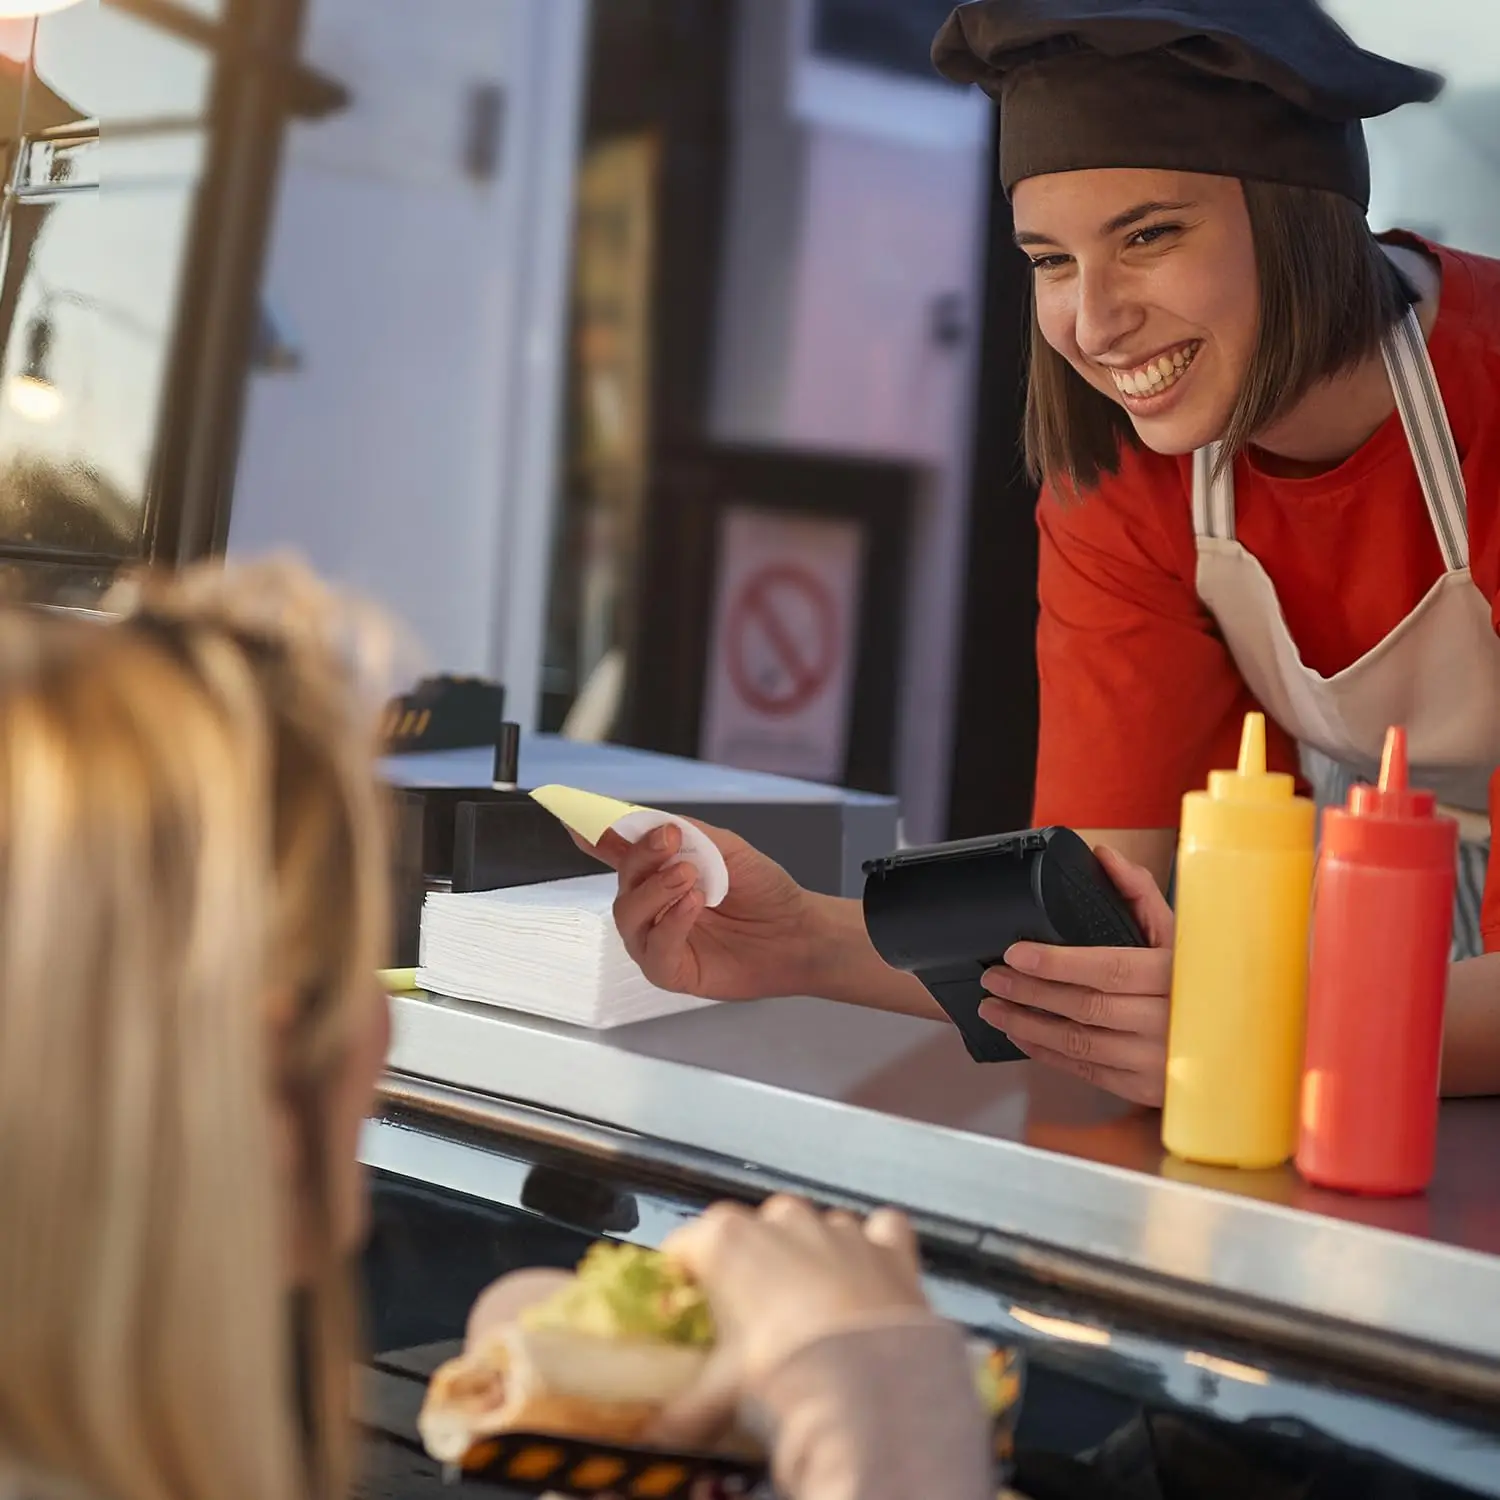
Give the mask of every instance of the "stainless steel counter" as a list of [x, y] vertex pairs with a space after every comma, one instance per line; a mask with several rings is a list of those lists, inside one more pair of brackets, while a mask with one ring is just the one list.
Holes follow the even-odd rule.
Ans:
[[[798, 999], [718, 1007], [608, 1033], [591, 1033], [434, 996], [396, 1000], [393, 1075], [431, 1080], [707, 1152], [863, 1200], [897, 1203], [917, 1213], [971, 1227], [979, 1243], [1060, 1250], [1159, 1279], [1168, 1297], [1230, 1299], [1411, 1343], [1412, 1374], [1419, 1379], [1423, 1352], [1456, 1356], [1500, 1378], [1500, 1100], [1445, 1104], [1437, 1180], [1427, 1197], [1391, 1203], [1345, 1198], [1308, 1188], [1289, 1170], [1249, 1174], [1190, 1167], [1163, 1156], [1154, 1117], [1027, 1063], [974, 1066], [951, 1031], [938, 1024]], [[366, 1150], [382, 1166], [378, 1141]]]

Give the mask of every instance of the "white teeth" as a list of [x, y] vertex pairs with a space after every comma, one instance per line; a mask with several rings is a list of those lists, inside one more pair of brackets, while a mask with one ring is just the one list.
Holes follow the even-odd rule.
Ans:
[[1191, 364], [1199, 347], [1195, 344], [1169, 355], [1165, 354], [1133, 372], [1110, 371], [1118, 389], [1125, 394], [1140, 396], [1158, 394], [1173, 386]]

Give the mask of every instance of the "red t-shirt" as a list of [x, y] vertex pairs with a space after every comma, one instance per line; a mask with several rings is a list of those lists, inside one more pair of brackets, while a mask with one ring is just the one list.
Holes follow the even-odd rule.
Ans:
[[[1177, 827], [1183, 793], [1205, 785], [1209, 770], [1234, 765], [1244, 713], [1257, 707], [1209, 613], [1196, 596], [1196, 551], [1191, 512], [1191, 460], [1129, 449], [1118, 472], [1082, 501], [1063, 506], [1045, 492], [1039, 506], [1041, 720], [1036, 823], [1107, 829]], [[1344, 669], [1378, 644], [1413, 610], [1442, 573], [1442, 559], [1398, 413], [1342, 465], [1308, 480], [1271, 477], [1246, 454], [1236, 464], [1236, 536], [1268, 572], [1303, 661], [1324, 676]], [[1406, 238], [1440, 260], [1443, 279], [1439, 313], [1428, 345], [1463, 465], [1467, 488], [1472, 574], [1495, 615], [1500, 586], [1500, 262]], [[1284, 731], [1268, 723], [1268, 753], [1277, 769], [1296, 770], [1296, 748]], [[1500, 889], [1492, 889], [1493, 923], [1500, 938]]]

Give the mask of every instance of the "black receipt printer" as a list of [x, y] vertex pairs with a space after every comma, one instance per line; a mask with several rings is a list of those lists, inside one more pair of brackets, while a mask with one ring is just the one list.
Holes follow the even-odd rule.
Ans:
[[1128, 906], [1087, 844], [1070, 829], [1054, 827], [901, 851], [866, 864], [863, 905], [866, 928], [876, 950], [890, 966], [916, 975], [957, 1027], [972, 1058], [979, 1062], [1013, 1061], [1024, 1055], [1000, 1032], [979, 1018], [979, 1005], [988, 996], [980, 981], [986, 970], [1000, 964], [1008, 948], [1018, 940], [1077, 947], [1143, 947], [1147, 944]]

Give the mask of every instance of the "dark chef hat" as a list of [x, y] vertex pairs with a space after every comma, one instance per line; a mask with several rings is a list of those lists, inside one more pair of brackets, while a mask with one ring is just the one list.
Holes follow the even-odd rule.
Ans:
[[1368, 207], [1369, 167], [1361, 121], [1437, 95], [1442, 79], [1362, 50], [1311, 0], [977, 0], [956, 8], [934, 42], [933, 59], [939, 71], [957, 82], [977, 83], [1000, 104], [1001, 175], [1007, 194], [1026, 177], [1086, 168], [1139, 167], [1191, 171], [1332, 190]]

